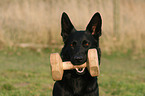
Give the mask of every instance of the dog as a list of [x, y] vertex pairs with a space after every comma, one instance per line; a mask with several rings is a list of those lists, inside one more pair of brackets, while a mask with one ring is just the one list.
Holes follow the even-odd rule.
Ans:
[[[100, 66], [101, 51], [99, 45], [99, 37], [100, 37], [102, 33], [101, 31], [102, 21], [100, 13], [95, 13], [87, 26], [85, 31], [77, 31], [71, 22], [68, 16], [65, 12], [62, 13], [61, 22], [61, 35], [63, 39], [64, 45], [64, 46], [62, 49], [60, 54], [63, 62], [66, 61], [72, 61], [70, 62], [74, 65], [80, 65], [86, 62], [87, 60], [87, 54], [89, 49], [96, 48], [98, 53], [98, 57], [99, 63]], [[97, 77], [92, 77], [87, 69], [88, 68], [75, 68], [77, 69], [69, 70], [65, 70], [63, 76], [62, 80], [58, 81], [55, 82], [53, 89], [53, 96], [99, 96], [99, 88], [97, 80]]]

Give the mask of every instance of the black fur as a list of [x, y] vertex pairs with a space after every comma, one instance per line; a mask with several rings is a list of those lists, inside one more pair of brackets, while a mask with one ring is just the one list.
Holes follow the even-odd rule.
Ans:
[[[75, 29], [68, 16], [66, 13], [64, 13], [62, 14], [61, 23], [61, 29], [62, 27], [61, 34], [62, 38], [63, 36], [64, 46], [61, 52], [61, 57], [63, 61], [71, 61], [73, 65], [78, 65], [82, 64], [87, 61], [87, 55], [88, 49], [95, 48], [96, 48], [98, 52], [98, 56], [99, 64], [100, 64], [101, 51], [99, 47], [99, 38], [101, 35], [101, 29], [102, 21], [101, 17], [99, 13], [95, 13], [94, 15], [87, 26], [85, 31], [78, 31]], [[85, 70], [83, 73], [78, 73], [75, 69], [73, 70], [65, 70], [64, 73], [63, 77], [61, 81], [56, 81], [54, 85], [53, 92], [53, 96], [99, 96], [99, 88], [98, 86], [97, 77], [91, 77], [89, 72], [88, 71], [86, 67]]]

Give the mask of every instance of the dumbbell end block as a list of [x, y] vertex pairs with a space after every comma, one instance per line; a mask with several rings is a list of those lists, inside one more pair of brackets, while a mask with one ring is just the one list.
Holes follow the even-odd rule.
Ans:
[[100, 72], [99, 73], [99, 68], [95, 66], [90, 68], [91, 71], [89, 71], [92, 77], [99, 76]]
[[99, 70], [98, 56], [97, 51], [96, 49], [89, 49], [88, 52], [88, 56], [87, 67], [90, 73], [90, 74], [92, 77], [99, 76], [100, 71]]
[[58, 53], [52, 53], [50, 56], [51, 70], [52, 70], [51, 73], [52, 71], [52, 76], [53, 80], [58, 81], [56, 80], [61, 80], [63, 76], [63, 67], [61, 58]]
[[52, 76], [53, 80], [57, 81], [62, 80], [62, 75], [64, 75], [60, 73], [62, 72], [57, 71], [52, 71]]

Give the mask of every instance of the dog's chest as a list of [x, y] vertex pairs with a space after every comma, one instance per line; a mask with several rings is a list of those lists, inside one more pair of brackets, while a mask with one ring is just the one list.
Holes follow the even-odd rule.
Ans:
[[85, 82], [81, 79], [74, 79], [71, 81], [72, 85], [72, 89], [75, 95], [76, 94], [82, 92], [84, 89]]

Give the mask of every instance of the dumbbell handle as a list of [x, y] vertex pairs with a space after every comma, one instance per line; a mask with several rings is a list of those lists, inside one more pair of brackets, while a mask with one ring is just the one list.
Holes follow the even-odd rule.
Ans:
[[78, 65], [74, 65], [69, 61], [65, 61], [67, 62], [63, 62], [63, 70], [68, 70], [78, 68], [82, 68], [86, 67], [86, 61], [84, 64]]

